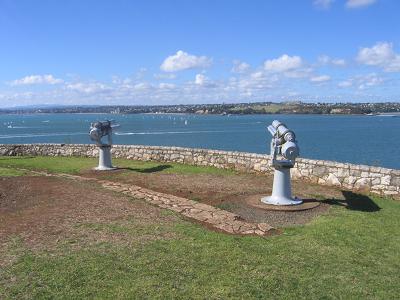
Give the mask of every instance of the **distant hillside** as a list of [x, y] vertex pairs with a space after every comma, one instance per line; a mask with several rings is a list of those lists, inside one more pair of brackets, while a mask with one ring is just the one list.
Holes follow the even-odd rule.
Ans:
[[278, 103], [270, 102], [258, 102], [256, 103], [218, 104], [169, 105], [159, 106], [128, 106], [124, 105], [102, 106], [87, 106], [83, 105], [77, 106], [59, 106], [45, 105], [41, 106], [37, 105], [5, 109], [0, 110], [0, 113], [83, 113], [100, 113], [123, 114], [148, 113], [182, 113], [205, 114], [301, 114], [367, 114], [400, 112], [400, 103], [389, 102], [385, 103], [319, 103], [287, 102]]

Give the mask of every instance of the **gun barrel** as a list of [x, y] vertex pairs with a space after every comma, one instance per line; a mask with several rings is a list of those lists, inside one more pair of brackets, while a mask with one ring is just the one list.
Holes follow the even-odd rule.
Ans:
[[276, 129], [271, 125], [270, 124], [267, 128], [271, 135], [274, 136], [275, 136], [276, 132]]
[[268, 131], [274, 136], [275, 140], [275, 145], [279, 147], [279, 153], [285, 158], [289, 160], [294, 161], [299, 154], [299, 149], [294, 132], [288, 128], [285, 124], [277, 120], [274, 120], [271, 125], [268, 126]]

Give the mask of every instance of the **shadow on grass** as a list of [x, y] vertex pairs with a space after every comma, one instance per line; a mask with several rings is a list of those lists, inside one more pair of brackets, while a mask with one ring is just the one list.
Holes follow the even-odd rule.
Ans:
[[154, 167], [148, 168], [136, 168], [126, 167], [118, 168], [118, 170], [125, 170], [137, 172], [142, 173], [153, 173], [160, 172], [166, 169], [172, 168], [172, 166], [170, 165], [159, 165]]
[[348, 209], [357, 211], [368, 212], [375, 212], [380, 210], [381, 208], [369, 197], [365, 195], [359, 194], [349, 191], [342, 191], [343, 197], [344, 195], [345, 200], [337, 199], [328, 199], [323, 202], [332, 205], [337, 205], [345, 207]]

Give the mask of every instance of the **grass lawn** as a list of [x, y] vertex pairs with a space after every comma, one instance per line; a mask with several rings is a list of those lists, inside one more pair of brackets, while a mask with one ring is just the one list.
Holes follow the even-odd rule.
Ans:
[[[307, 225], [284, 229], [282, 234], [267, 238], [231, 236], [210, 231], [200, 226], [181, 219], [172, 226], [162, 229], [171, 233], [172, 238], [136, 243], [128, 245], [104, 241], [88, 245], [75, 240], [64, 240], [54, 249], [36, 250], [27, 248], [17, 236], [10, 237], [7, 247], [7, 255], [16, 258], [0, 270], [0, 299], [29, 299], [133, 298], [223, 299], [227, 298], [258, 299], [398, 299], [400, 292], [400, 228], [399, 224], [400, 202], [371, 195], [371, 199], [381, 209], [371, 212], [333, 205], [329, 214], [321, 216]], [[75, 172], [95, 165], [96, 160], [76, 158], [0, 158], [0, 167], [14, 166], [49, 170], [53, 172]], [[105, 232], [125, 232], [133, 237], [158, 234], [154, 227], [136, 227], [134, 221], [121, 224], [88, 224], [79, 228], [96, 230], [100, 236]], [[190, 172], [194, 173], [211, 172], [234, 175], [229, 171], [169, 164], [171, 167], [160, 172]], [[115, 160], [115, 163], [142, 170], [158, 167], [159, 163], [147, 163]], [[164, 214], [173, 214], [166, 210]]]
[[9, 177], [16, 176], [21, 176], [26, 174], [26, 172], [22, 171], [7, 167], [0, 167], [0, 177], [5, 176]]
[[[66, 157], [41, 157], [43, 156], [29, 157], [24, 156], [22, 157], [0, 157], [0, 167], [5, 168], [22, 168], [36, 170], [43, 170], [56, 173], [67, 173], [74, 174], [96, 167], [98, 162], [98, 158]], [[232, 170], [225, 170], [212, 167], [205, 167], [193, 166], [176, 163], [163, 163], [148, 161], [138, 161], [123, 159], [113, 159], [113, 164], [116, 166], [143, 173], [157, 172], [174, 174], [204, 174], [227, 175], [234, 175], [236, 172]]]

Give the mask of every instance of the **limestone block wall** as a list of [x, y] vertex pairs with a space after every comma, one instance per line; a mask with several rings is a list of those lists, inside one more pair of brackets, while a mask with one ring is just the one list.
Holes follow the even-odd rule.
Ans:
[[[324, 185], [335, 186], [346, 189], [392, 196], [400, 199], [400, 170], [389, 169], [385, 168], [328, 161], [299, 158], [291, 172], [293, 179], [298, 179]], [[270, 159], [269, 155], [239, 152], [175, 147], [147, 146], [137, 145], [114, 145], [112, 149], [113, 157], [118, 158], [125, 158], [135, 160], [151, 160], [165, 162], [173, 162], [204, 166], [213, 166], [218, 168], [233, 169], [248, 172], [273, 173], [273, 169], [270, 165]], [[39, 156], [73, 156], [96, 157], [98, 153], [97, 147], [93, 145], [81, 144], [32, 144], [8, 145], [2, 144], [0, 148], [0, 155], [7, 156], [18, 156], [22, 155]]]

